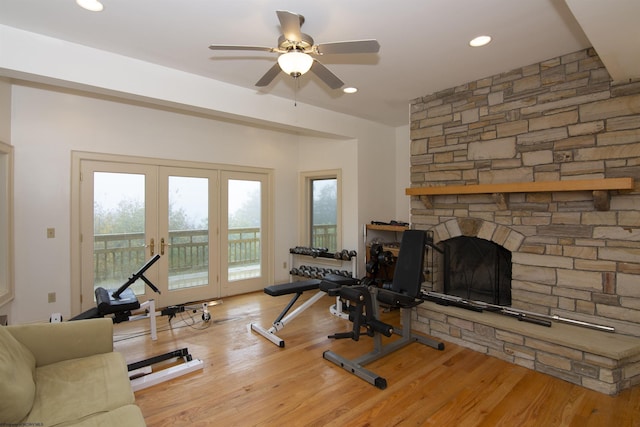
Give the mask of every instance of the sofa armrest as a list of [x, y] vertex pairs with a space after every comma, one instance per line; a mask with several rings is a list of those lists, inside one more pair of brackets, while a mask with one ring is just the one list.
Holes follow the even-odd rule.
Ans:
[[12, 325], [6, 327], [12, 335], [32, 352], [36, 360], [36, 366], [41, 366], [65, 360], [79, 358], [113, 351], [113, 321], [109, 318], [99, 318], [59, 323], [40, 323], [34, 324]]

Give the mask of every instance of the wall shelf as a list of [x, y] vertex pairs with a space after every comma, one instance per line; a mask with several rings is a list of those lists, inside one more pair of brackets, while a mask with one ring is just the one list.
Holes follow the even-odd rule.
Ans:
[[460, 185], [406, 188], [405, 194], [411, 196], [428, 195], [480, 194], [505, 193], [549, 192], [574, 191], [617, 190], [632, 190], [634, 186], [633, 178], [629, 177], [617, 178], [562, 181], [507, 183], [497, 184]]
[[380, 224], [366, 224], [365, 227], [365, 234], [367, 229], [368, 230], [390, 231], [394, 232], [402, 232], [409, 229], [409, 227], [408, 226]]
[[[421, 200], [428, 208], [431, 203], [428, 197], [438, 195], [455, 195], [488, 194], [520, 193], [543, 192], [593, 191], [595, 208], [599, 210], [609, 210], [609, 190], [634, 190], [634, 181], [633, 177], [612, 178], [577, 180], [507, 183], [464, 185], [431, 186], [406, 188], [405, 194], [411, 196], [421, 196]], [[504, 196], [498, 198], [504, 201]]]

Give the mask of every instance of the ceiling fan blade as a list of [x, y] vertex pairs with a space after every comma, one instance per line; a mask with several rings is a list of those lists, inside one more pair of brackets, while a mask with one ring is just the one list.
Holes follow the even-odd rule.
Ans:
[[300, 28], [304, 18], [297, 14], [291, 12], [285, 11], [276, 11], [279, 20], [281, 25], [281, 29], [284, 36], [286, 40], [297, 42], [301, 41], [302, 37]]
[[375, 38], [370, 40], [348, 41], [328, 43], [318, 44], [317, 49], [320, 54], [345, 54], [368, 53], [377, 53], [381, 47]]
[[227, 45], [210, 45], [208, 49], [214, 50], [229, 51], [233, 50], [240, 51], [260, 51], [273, 52], [276, 50], [270, 47], [254, 46], [249, 46]]
[[282, 70], [277, 62], [258, 80], [258, 81], [255, 85], [255, 86], [262, 87], [269, 85], [273, 80], [279, 73]]
[[326, 84], [332, 89], [336, 89], [340, 88], [345, 85], [341, 80], [326, 67], [316, 60], [315, 59], [310, 70], [312, 72], [322, 80]]

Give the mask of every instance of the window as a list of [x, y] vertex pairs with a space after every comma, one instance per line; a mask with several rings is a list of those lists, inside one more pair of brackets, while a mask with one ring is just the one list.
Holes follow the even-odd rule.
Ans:
[[304, 203], [304, 244], [317, 248], [325, 248], [330, 252], [336, 252], [341, 245], [341, 221], [340, 198], [341, 194], [340, 185], [340, 171], [322, 171], [318, 172], [303, 173], [302, 177], [304, 192], [302, 199]]
[[13, 180], [13, 147], [4, 143], [0, 142], [0, 306], [12, 300], [14, 295], [13, 272]]

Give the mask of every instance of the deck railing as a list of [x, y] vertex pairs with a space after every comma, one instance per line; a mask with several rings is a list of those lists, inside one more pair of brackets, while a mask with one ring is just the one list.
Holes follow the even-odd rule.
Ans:
[[[120, 234], [104, 234], [94, 236], [94, 275], [96, 283], [127, 278], [137, 271], [150, 256], [145, 245], [145, 233], [122, 233]], [[169, 256], [171, 269], [173, 273], [206, 271], [208, 267], [209, 253], [208, 230], [201, 230], [173, 231], [169, 232], [168, 245], [165, 254]], [[253, 228], [241, 228], [229, 230], [227, 251], [229, 267], [240, 267], [259, 264], [261, 251], [261, 232], [259, 227]], [[323, 225], [314, 227], [313, 233], [314, 247], [335, 248], [336, 236], [336, 225]], [[155, 242], [155, 248], [156, 254], [160, 249], [160, 242]]]
[[94, 236], [94, 283], [100, 283], [109, 282], [113, 280], [120, 280], [128, 277], [134, 273], [145, 263], [147, 254], [145, 246], [145, 237], [144, 233], [120, 233], [118, 234], [103, 234]]
[[326, 248], [330, 251], [337, 251], [336, 237], [337, 237], [336, 224], [331, 224], [329, 225], [317, 225], [312, 227], [312, 246], [319, 248]]

